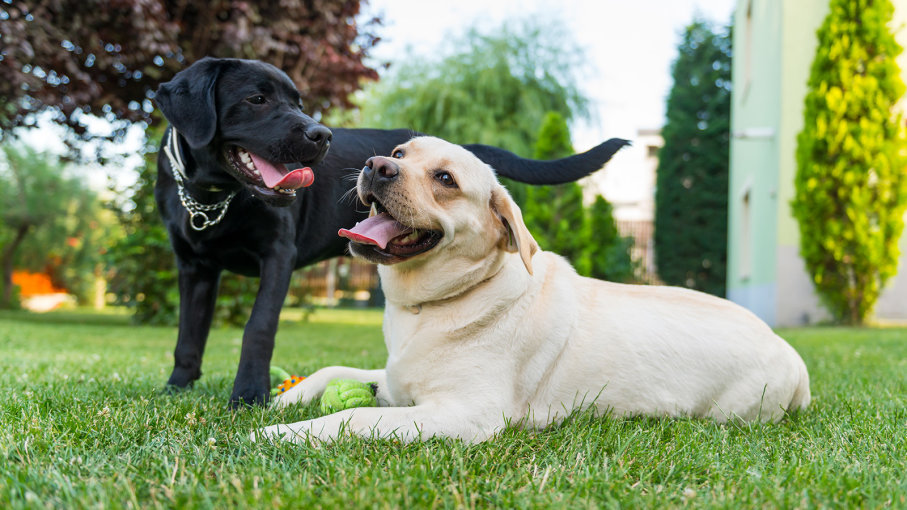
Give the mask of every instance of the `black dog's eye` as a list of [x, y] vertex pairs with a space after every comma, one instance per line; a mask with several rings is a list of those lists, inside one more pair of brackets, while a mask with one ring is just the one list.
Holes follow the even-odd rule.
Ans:
[[297, 106], [298, 106], [300, 110], [304, 110], [304, 106], [301, 98], [297, 102]]
[[266, 99], [263, 95], [257, 94], [259, 95], [254, 95], [247, 98], [246, 97], [246, 101], [252, 104], [259, 105], [266, 103]]
[[400, 159], [404, 157], [404, 153], [402, 149], [397, 149], [392, 153], [392, 157], [398, 159]]
[[450, 173], [446, 171], [440, 170], [435, 173], [434, 178], [438, 181], [444, 186], [454, 188], [458, 187], [456, 182], [453, 177]]

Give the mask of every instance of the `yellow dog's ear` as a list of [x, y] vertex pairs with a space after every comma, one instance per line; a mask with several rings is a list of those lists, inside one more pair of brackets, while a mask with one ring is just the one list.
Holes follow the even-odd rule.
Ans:
[[524, 223], [520, 209], [512, 199], [504, 187], [499, 186], [492, 192], [491, 207], [504, 225], [506, 234], [502, 240], [505, 249], [510, 252], [518, 252], [528, 272], [532, 274], [531, 258], [538, 251], [539, 247]]

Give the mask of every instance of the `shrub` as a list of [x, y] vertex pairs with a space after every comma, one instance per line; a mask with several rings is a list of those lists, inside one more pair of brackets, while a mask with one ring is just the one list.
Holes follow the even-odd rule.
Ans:
[[894, 11], [890, 0], [832, 0], [830, 12], [817, 32], [819, 42], [809, 79], [804, 114], [804, 126], [798, 137], [796, 187], [791, 209], [800, 226], [800, 251], [820, 299], [837, 321], [860, 325], [871, 310], [887, 280], [896, 273], [899, 252], [897, 244], [903, 228], [907, 182], [905, 175], [905, 135], [901, 115], [892, 110], [905, 91], [895, 59], [902, 51], [888, 27]]

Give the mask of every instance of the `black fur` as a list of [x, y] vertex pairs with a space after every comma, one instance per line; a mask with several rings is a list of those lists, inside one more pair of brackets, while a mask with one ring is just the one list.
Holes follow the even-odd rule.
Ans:
[[[351, 226], [368, 214], [349, 193], [360, 168], [371, 155], [389, 155], [392, 149], [417, 134], [409, 130], [335, 129], [332, 133], [303, 113], [298, 104], [299, 94], [287, 76], [273, 66], [256, 61], [206, 58], [183, 70], [157, 90], [156, 100], [163, 114], [179, 133], [180, 152], [186, 164], [188, 194], [197, 201], [209, 205], [224, 199], [232, 191], [238, 191], [222, 222], [199, 232], [189, 227], [189, 214], [181, 204], [169, 160], [161, 150], [155, 196], [176, 256], [179, 275], [180, 307], [179, 330], [173, 371], [168, 381], [169, 387], [184, 388], [200, 377], [203, 352], [211, 324], [220, 275], [223, 270], [260, 278], [260, 288], [243, 336], [240, 360], [230, 402], [264, 404], [269, 397], [269, 368], [279, 316], [293, 270], [332, 257], [346, 254], [347, 241], [336, 234], [339, 228]], [[600, 168], [627, 141], [614, 138], [582, 154], [547, 162], [522, 159], [502, 149], [483, 145], [464, 146], [495, 168], [499, 175], [528, 183], [545, 184], [570, 182]], [[298, 190], [294, 198], [251, 184], [233, 168], [224, 152], [236, 144], [271, 161], [309, 165], [315, 172], [315, 184]], [[257, 95], [266, 96], [266, 104], [255, 104]]]

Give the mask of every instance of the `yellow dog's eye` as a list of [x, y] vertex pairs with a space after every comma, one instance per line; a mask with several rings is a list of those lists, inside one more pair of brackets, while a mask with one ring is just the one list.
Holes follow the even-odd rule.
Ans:
[[444, 186], [454, 188], [458, 187], [457, 183], [451, 174], [446, 171], [440, 170], [435, 173], [434, 178]]
[[398, 159], [399, 159], [403, 158], [404, 154], [403, 150], [399, 149], [397, 149], [392, 153], [392, 157]]

